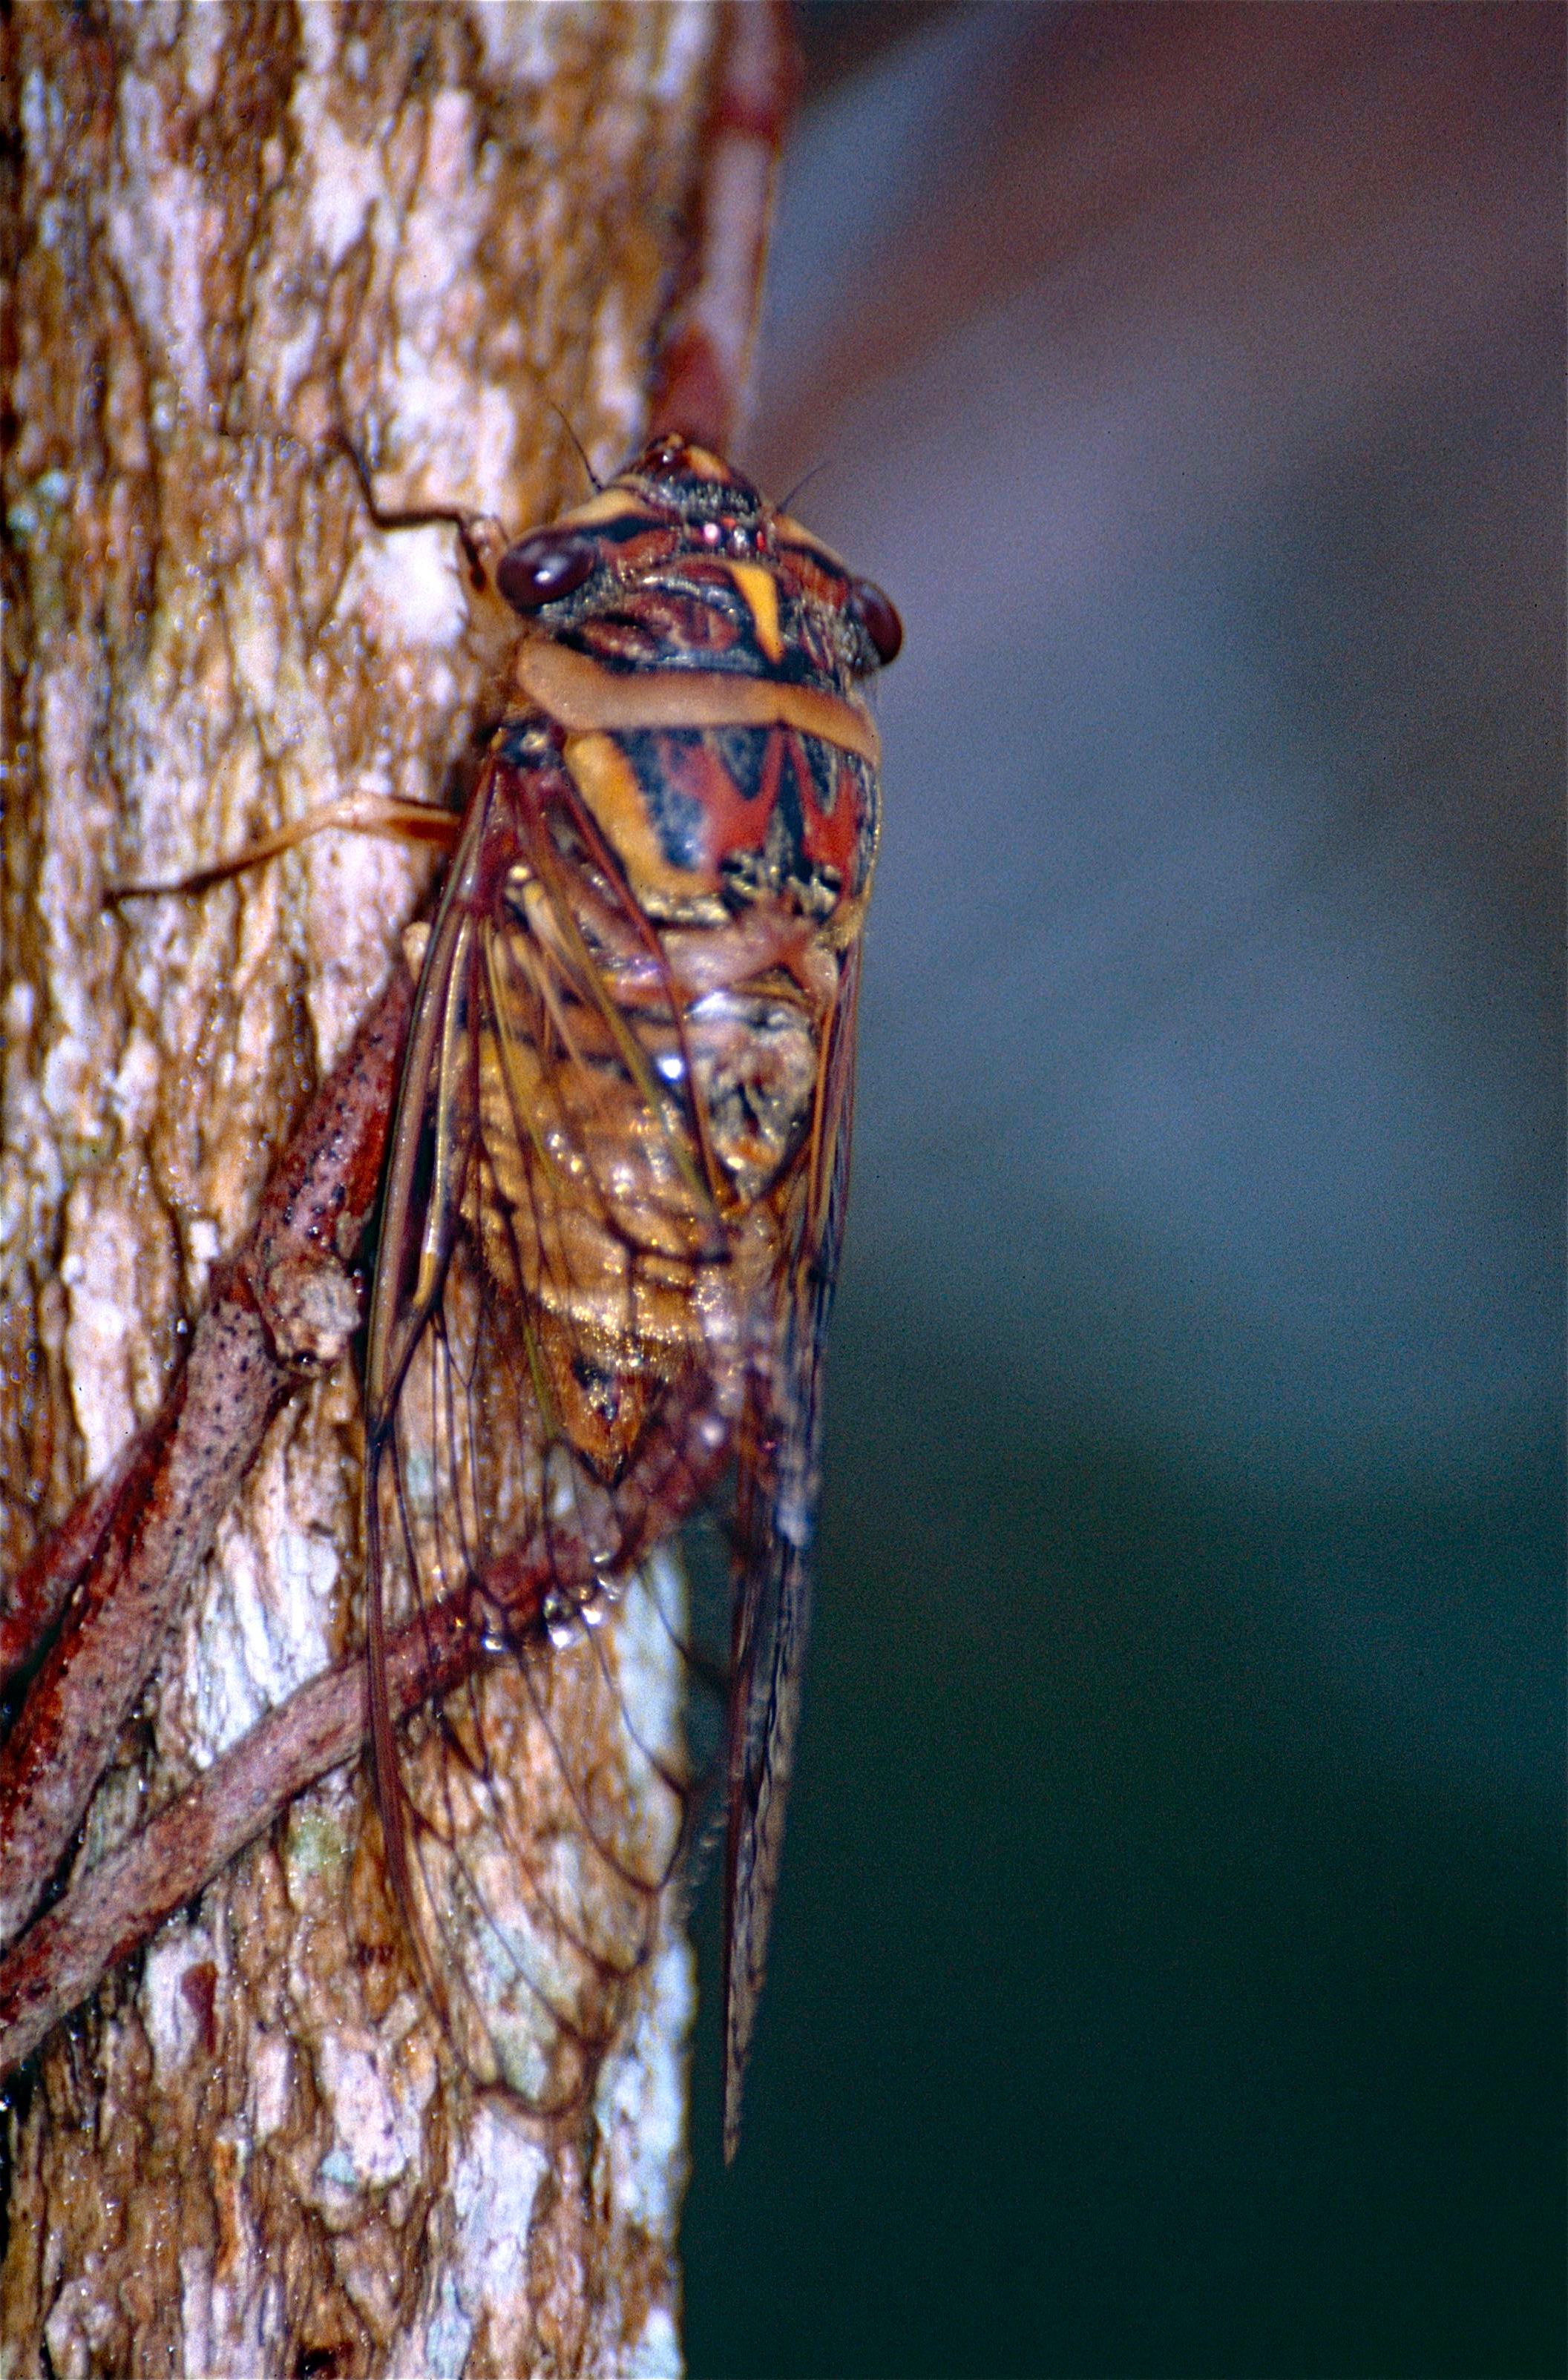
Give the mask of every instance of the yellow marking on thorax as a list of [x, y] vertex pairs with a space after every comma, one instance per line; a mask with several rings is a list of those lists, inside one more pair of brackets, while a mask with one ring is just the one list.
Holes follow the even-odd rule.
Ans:
[[584, 799], [639, 891], [654, 891], [676, 899], [690, 899], [712, 889], [707, 873], [683, 869], [669, 863], [649, 815], [635, 771], [612, 735], [591, 732], [568, 736], [564, 749], [566, 765]]
[[517, 686], [526, 698], [575, 735], [629, 728], [791, 725], [880, 766], [880, 740], [873, 722], [860, 702], [820, 688], [738, 674], [672, 670], [615, 674], [565, 646], [540, 637], [523, 643], [517, 663]]
[[783, 659], [784, 648], [780, 627], [777, 583], [772, 571], [757, 564], [733, 562], [728, 565], [731, 575], [749, 610], [759, 644], [767, 659], [775, 665]]

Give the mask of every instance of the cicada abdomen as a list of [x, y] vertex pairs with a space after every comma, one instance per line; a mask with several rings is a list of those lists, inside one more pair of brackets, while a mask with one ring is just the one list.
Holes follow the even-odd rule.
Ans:
[[[583, 2092], [652, 1937], [658, 1894], [681, 1850], [688, 1794], [678, 1729], [653, 1686], [681, 1628], [662, 1545], [735, 1468], [735, 1601], [730, 1693], [726, 2141], [733, 2144], [777, 1867], [808, 1615], [808, 1556], [818, 1490], [821, 1352], [845, 1206], [859, 948], [878, 838], [878, 736], [859, 687], [899, 645], [893, 607], [715, 455], [668, 436], [578, 509], [508, 551], [499, 588], [528, 623], [516, 660], [515, 705], [492, 744], [430, 933], [396, 1123], [371, 1320], [367, 1401], [373, 1743], [392, 1874], [431, 1988], [468, 2065], [549, 2108]], [[377, 1656], [389, 1622], [454, 1597], [496, 1653], [444, 1707], [395, 1739]]]

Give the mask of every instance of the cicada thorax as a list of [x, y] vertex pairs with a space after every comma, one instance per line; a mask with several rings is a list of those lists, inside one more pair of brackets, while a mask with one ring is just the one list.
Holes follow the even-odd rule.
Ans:
[[[410, 1858], [393, 1860], [450, 2021], [477, 2072], [496, 2071], [537, 2103], [559, 2104], [583, 2084], [651, 1937], [657, 1894], [678, 1851], [687, 1805], [678, 1723], [653, 1718], [648, 1682], [681, 1633], [661, 1547], [737, 1455], [758, 1579], [775, 1519], [800, 1543], [815, 1490], [816, 1366], [841, 1203], [855, 965], [877, 843], [877, 735], [857, 685], [884, 655], [876, 597], [717, 458], [668, 440], [575, 513], [510, 552], [500, 585], [530, 622], [516, 660], [515, 709], [495, 735], [431, 938], [395, 1139], [369, 1359], [373, 1593], [391, 1613], [463, 1593], [491, 1643], [512, 1653], [406, 1746], [389, 1834], [407, 1825]], [[593, 1626], [608, 1600], [638, 1606], [614, 1631]]]

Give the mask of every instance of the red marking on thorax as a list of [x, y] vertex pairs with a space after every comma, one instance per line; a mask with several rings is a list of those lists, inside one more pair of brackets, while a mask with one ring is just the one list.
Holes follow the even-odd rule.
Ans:
[[807, 855], [815, 865], [834, 868], [846, 888], [850, 882], [865, 820], [859, 783], [845, 757], [834, 752], [837, 791], [832, 813], [823, 813], [816, 799], [814, 783], [798, 736], [791, 735], [795, 744], [797, 775], [802, 785]]
[[675, 773], [686, 791], [699, 803], [703, 813], [706, 870], [717, 890], [720, 866], [727, 856], [761, 849], [776, 801], [783, 754], [783, 735], [777, 729], [769, 731], [767, 753], [757, 795], [748, 799], [706, 738], [675, 756]]

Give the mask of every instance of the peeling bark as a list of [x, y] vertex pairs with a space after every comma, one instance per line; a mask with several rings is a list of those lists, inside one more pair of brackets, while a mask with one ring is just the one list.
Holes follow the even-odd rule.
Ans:
[[[244, 6], [19, 9], [7, 28], [15, 182], [8, 191], [5, 914], [6, 1138], [0, 1187], [1, 1570], [7, 1574], [156, 1410], [180, 1338], [254, 1216], [273, 1158], [392, 971], [432, 863], [407, 846], [334, 834], [198, 897], [103, 910], [115, 879], [176, 876], [325, 802], [362, 792], [449, 798], [487, 716], [486, 662], [449, 530], [377, 531], [335, 436], [354, 438], [385, 510], [453, 504], [522, 528], [579, 494], [582, 472], [557, 405], [602, 470], [634, 443], [663, 302], [680, 269], [721, 20], [709, 6]], [[634, 2023], [568, 2137], [473, 2097], [455, 2079], [402, 1958], [364, 1780], [347, 1769], [314, 1788], [45, 2049], [12, 2105], [10, 2232], [0, 2300], [6, 2372], [664, 2371], [676, 2362], [675, 2246], [688, 1953], [672, 1934], [650, 1964]], [[285, 1408], [224, 1526], [89, 1816], [79, 1863], [102, 1860], [291, 1691], [359, 1642], [359, 1393], [346, 1358]]]

